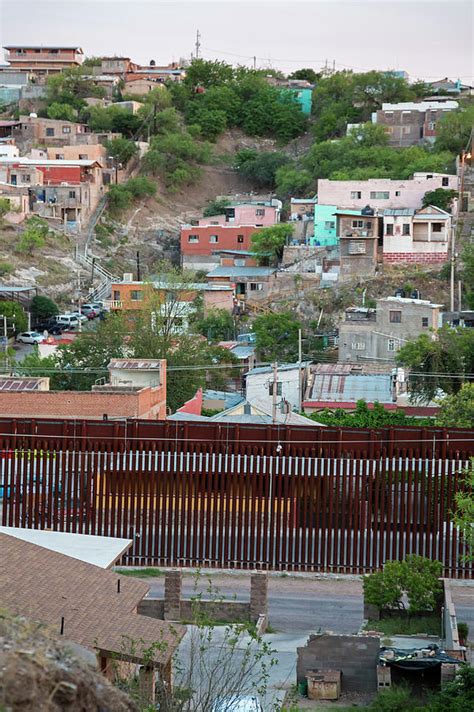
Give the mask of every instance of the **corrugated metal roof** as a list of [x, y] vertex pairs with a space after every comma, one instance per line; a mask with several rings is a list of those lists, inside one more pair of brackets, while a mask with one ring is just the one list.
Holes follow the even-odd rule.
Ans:
[[161, 365], [161, 360], [157, 359], [152, 360], [130, 359], [112, 359], [109, 363], [107, 368], [112, 369], [139, 370], [160, 369]]
[[255, 346], [238, 345], [230, 349], [231, 353], [237, 358], [241, 360], [247, 359], [255, 353]]
[[383, 216], [412, 216], [416, 213], [414, 208], [400, 208], [394, 209], [390, 208], [383, 210]]
[[0, 285], [0, 293], [20, 293], [34, 290], [36, 288], [33, 286], [26, 286], [4, 285]]
[[0, 391], [4, 392], [7, 391], [11, 392], [28, 391], [36, 391], [41, 390], [40, 387], [43, 381], [43, 378], [4, 378], [0, 377]]
[[[253, 369], [246, 374], [247, 376], [250, 375], [270, 373], [273, 371], [273, 366], [261, 366]], [[291, 364], [282, 364], [277, 367], [278, 372], [289, 371], [298, 369], [298, 363], [293, 363]], [[310, 362], [302, 362], [301, 366], [304, 367]]]
[[266, 267], [246, 267], [224, 266], [217, 267], [206, 275], [208, 278], [217, 277], [260, 277], [269, 276], [276, 272], [276, 268]]
[[310, 400], [319, 402], [323, 401], [332, 402], [355, 402], [362, 399], [368, 402], [392, 403], [391, 374], [385, 374], [367, 375], [363, 374], [315, 374], [311, 390]]

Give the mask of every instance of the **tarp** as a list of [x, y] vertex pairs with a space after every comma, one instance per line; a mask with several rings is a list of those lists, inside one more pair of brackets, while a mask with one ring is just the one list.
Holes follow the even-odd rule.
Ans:
[[436, 644], [431, 644], [423, 648], [402, 649], [391, 647], [381, 647], [380, 652], [379, 659], [382, 664], [388, 665], [400, 669], [414, 671], [421, 671], [441, 665], [443, 663], [448, 663], [461, 664], [461, 660], [452, 657]]

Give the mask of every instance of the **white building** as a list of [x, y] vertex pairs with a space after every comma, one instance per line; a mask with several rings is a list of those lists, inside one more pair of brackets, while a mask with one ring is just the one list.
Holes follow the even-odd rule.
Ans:
[[[296, 364], [289, 364], [279, 365], [277, 369], [277, 406], [280, 411], [284, 406], [284, 400], [289, 404], [290, 410], [299, 409], [301, 395], [304, 391], [307, 372], [307, 364], [303, 363], [301, 367]], [[257, 402], [272, 409], [273, 401], [273, 387], [274, 379], [272, 366], [256, 368], [246, 374], [246, 398], [250, 403]]]

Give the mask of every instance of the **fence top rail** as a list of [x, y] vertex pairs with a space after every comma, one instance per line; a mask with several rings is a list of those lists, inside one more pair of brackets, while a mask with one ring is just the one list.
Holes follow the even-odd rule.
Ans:
[[407, 426], [370, 429], [268, 425], [248, 425], [186, 422], [180, 421], [108, 420], [0, 418], [0, 449], [22, 448], [37, 449], [74, 449], [84, 451], [98, 450], [105, 451], [151, 450], [207, 452], [317, 457], [347, 457], [372, 459], [382, 457], [419, 457], [425, 459], [466, 459], [474, 455], [474, 430], [470, 429]]

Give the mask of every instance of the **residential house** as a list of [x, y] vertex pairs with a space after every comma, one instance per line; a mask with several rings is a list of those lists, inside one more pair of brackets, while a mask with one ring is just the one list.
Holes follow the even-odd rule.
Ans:
[[242, 307], [253, 298], [265, 298], [271, 287], [273, 277], [277, 271], [275, 267], [263, 267], [257, 266], [253, 267], [245, 266], [241, 267], [229, 266], [218, 266], [206, 275], [208, 282], [214, 284], [225, 284], [234, 288], [238, 306]]
[[123, 92], [128, 95], [132, 95], [141, 97], [158, 88], [164, 88], [165, 84], [161, 79], [155, 78], [148, 78], [144, 76], [136, 75], [127, 75], [127, 79], [124, 83], [124, 87]]
[[318, 203], [314, 205], [314, 232], [313, 236], [309, 238], [309, 244], [316, 246], [332, 246], [338, 244], [336, 224], [337, 222], [335, 212], [337, 209], [337, 205], [326, 205]]
[[413, 208], [418, 209], [422, 207], [423, 198], [426, 192], [442, 188], [458, 190], [458, 179], [456, 175], [435, 173], [416, 172], [411, 179], [403, 180], [381, 179], [371, 179], [364, 181], [353, 180], [347, 181], [336, 181], [325, 179], [318, 179], [318, 205], [336, 206], [340, 208], [361, 209], [368, 205], [375, 209], [398, 208]]
[[335, 363], [337, 364], [318, 364], [311, 367], [303, 403], [303, 409], [305, 413], [310, 414], [326, 409], [342, 409], [350, 411], [355, 410], [358, 401], [364, 399], [370, 408], [376, 401], [388, 409], [395, 409], [396, 393], [395, 382], [391, 373], [363, 373], [361, 369], [349, 364]]
[[[284, 402], [290, 405], [290, 410], [299, 410], [307, 379], [308, 363], [279, 364], [276, 375], [276, 392], [278, 403]], [[250, 403], [257, 402], [271, 408], [273, 403], [274, 385], [274, 371], [272, 366], [255, 367], [245, 374], [245, 390], [246, 398]]]
[[128, 57], [113, 56], [111, 57], [101, 57], [101, 65], [92, 69], [99, 75], [104, 74], [112, 75], [110, 74], [116, 74], [122, 77], [129, 72], [134, 71], [138, 66]]
[[339, 236], [340, 254], [340, 266], [339, 275], [341, 280], [357, 277], [370, 276], [375, 273], [377, 262], [377, 244], [378, 240], [376, 235], [372, 234], [363, 235], [354, 233], [354, 235], [350, 234]]
[[301, 110], [304, 114], [309, 116], [311, 114], [312, 102], [312, 95], [314, 87], [311, 83], [305, 80], [295, 80], [278, 78], [272, 75], [269, 75], [265, 77], [267, 83], [282, 91], [282, 93], [289, 93], [300, 106]]
[[245, 400], [236, 405], [209, 418], [209, 422], [228, 423], [259, 425], [268, 425], [273, 423], [283, 425], [304, 426], [315, 427], [317, 426], [324, 427], [312, 420], [291, 410], [287, 404], [280, 398], [274, 413], [273, 407], [264, 402], [257, 401], [251, 402]]
[[132, 274], [126, 272], [122, 281], [111, 282], [111, 299], [104, 302], [107, 307], [114, 311], [134, 311], [142, 309], [144, 304], [156, 295], [157, 299], [163, 301], [162, 316], [168, 316], [179, 330], [180, 333], [188, 330], [190, 317], [195, 313], [197, 308], [196, 299], [198, 295], [202, 296], [204, 312], [216, 308], [232, 312], [234, 307], [234, 289], [232, 285], [212, 282], [199, 282], [187, 284], [172, 284], [160, 279], [152, 279], [148, 282], [135, 281]]
[[227, 206], [222, 214], [198, 219], [191, 224], [181, 226], [181, 257], [183, 267], [199, 270], [210, 269], [219, 264], [219, 257], [218, 252], [222, 250], [241, 250], [248, 251], [251, 245], [251, 236], [261, 228], [280, 222], [281, 201], [274, 201], [275, 205], [256, 202], [237, 203]]
[[22, 383], [14, 387], [0, 387], [0, 411], [4, 416], [19, 417], [37, 417], [39, 413], [46, 417], [94, 419], [116, 419], [133, 418], [153, 420], [164, 420], [166, 416], [166, 360], [113, 359], [109, 365], [110, 382], [93, 386], [91, 391], [50, 391], [45, 389], [44, 384], [33, 384], [39, 379], [22, 379]]
[[436, 128], [437, 124], [447, 112], [457, 109], [459, 104], [455, 101], [423, 101], [419, 102], [383, 103], [382, 108], [375, 113], [372, 118], [373, 122], [383, 127], [388, 135], [388, 145], [398, 147], [405, 147], [418, 144], [427, 141], [433, 143], [436, 137]]
[[60, 72], [64, 69], [78, 67], [82, 64], [84, 57], [83, 51], [80, 47], [74, 46], [39, 46], [17, 45], [9, 45], [2, 48], [7, 51], [5, 58], [9, 65], [9, 69], [16, 71], [29, 72], [39, 76]]
[[440, 324], [442, 304], [432, 304], [428, 300], [397, 297], [390, 296], [376, 300], [376, 310], [369, 308], [351, 308], [346, 310], [344, 320], [339, 326], [339, 362], [371, 361], [394, 362], [399, 349], [408, 341], [431, 329], [435, 332]]
[[317, 203], [317, 198], [315, 196], [311, 198], [290, 198], [290, 218], [292, 221], [309, 219], [313, 219], [315, 207]]
[[40, 149], [32, 149], [30, 156], [33, 158], [42, 157], [35, 152], [43, 154], [45, 153], [44, 158], [51, 160], [63, 160], [70, 161], [85, 160], [96, 161], [103, 166], [106, 166], [107, 156], [107, 152], [105, 147], [99, 143], [94, 144], [86, 144], [66, 145], [58, 147], [48, 147], [43, 151]]
[[[0, 574], [0, 598], [3, 607], [15, 616], [21, 616], [44, 627], [48, 634], [87, 648], [96, 655], [99, 669], [113, 681], [117, 673], [117, 665], [124, 672], [126, 663], [139, 667], [140, 688], [151, 704], [155, 698], [155, 674], [167, 684], [171, 684], [172, 659], [185, 632], [184, 626], [150, 617], [138, 612], [140, 604], [149, 592], [149, 585], [95, 565], [2, 532], [0, 538], [3, 561]], [[84, 491], [86, 499], [92, 494]], [[88, 502], [87, 506], [94, 506], [94, 502]]]
[[429, 205], [419, 210], [412, 209], [387, 209], [383, 211], [383, 262], [388, 263], [411, 263], [438, 264], [446, 262], [448, 258], [448, 246], [451, 234], [451, 214], [437, 207]]
[[0, 139], [9, 141], [13, 140], [13, 130], [19, 128], [21, 122], [13, 120], [0, 120]]
[[18, 158], [20, 154], [19, 149], [14, 143], [0, 141], [0, 158], [7, 158], [9, 159], [14, 158]]
[[[246, 370], [250, 370], [254, 367], [256, 359], [256, 348], [255, 343], [244, 342], [242, 341], [221, 341], [218, 345], [222, 348], [226, 348], [239, 362], [242, 367]], [[236, 373], [236, 376], [239, 380], [241, 376]], [[237, 383], [238, 387], [239, 383]]]
[[226, 410], [244, 401], [244, 398], [238, 393], [227, 391], [220, 391], [208, 389], [203, 392], [202, 407], [207, 410], [213, 410], [217, 411]]
[[428, 82], [429, 86], [434, 93], [438, 92], [442, 94], [446, 94], [454, 96], [462, 94], [468, 94], [472, 92], [472, 86], [462, 83], [459, 79], [455, 80], [451, 80], [447, 77], [433, 82]]
[[74, 141], [78, 135], [82, 139], [84, 135], [91, 132], [87, 124], [39, 117], [35, 116], [20, 116], [19, 126], [15, 127], [12, 132], [12, 136], [20, 146], [28, 143], [42, 144], [46, 146], [63, 146], [70, 145], [73, 139]]

